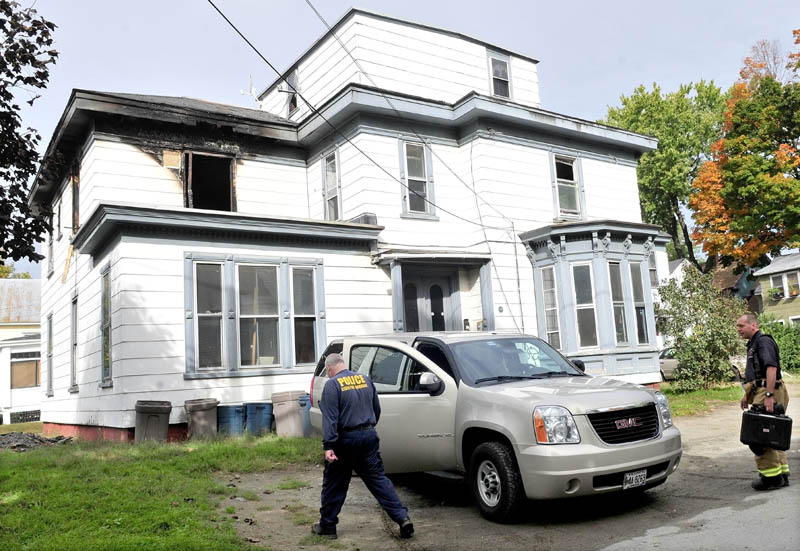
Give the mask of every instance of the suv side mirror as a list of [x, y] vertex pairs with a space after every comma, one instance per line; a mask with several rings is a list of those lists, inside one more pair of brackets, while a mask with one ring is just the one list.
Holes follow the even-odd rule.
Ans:
[[420, 375], [419, 389], [424, 392], [428, 392], [431, 396], [440, 394], [444, 388], [444, 382], [437, 376], [433, 373], [429, 372], [425, 372]]
[[579, 359], [573, 359], [575, 360], [570, 360], [573, 365], [581, 372], [585, 372], [585, 365], [583, 361]]

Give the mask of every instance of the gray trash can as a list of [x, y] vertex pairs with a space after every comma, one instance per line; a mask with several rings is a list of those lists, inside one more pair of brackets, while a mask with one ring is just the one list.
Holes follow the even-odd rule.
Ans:
[[214, 437], [217, 433], [217, 408], [219, 401], [213, 398], [206, 398], [202, 399], [194, 399], [185, 401], [184, 407], [187, 414], [188, 424], [188, 439], [207, 438]]
[[135, 443], [146, 441], [166, 442], [169, 424], [169, 418], [172, 407], [170, 401], [153, 401], [141, 400], [136, 402], [135, 407], [136, 412]]
[[303, 429], [299, 398], [307, 393], [304, 390], [273, 393], [272, 396], [273, 412], [276, 422], [276, 432], [278, 436], [303, 437]]

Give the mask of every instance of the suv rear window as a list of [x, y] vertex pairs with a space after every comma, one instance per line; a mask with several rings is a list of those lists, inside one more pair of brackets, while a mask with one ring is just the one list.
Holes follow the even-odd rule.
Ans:
[[325, 360], [327, 356], [333, 353], [341, 354], [343, 350], [343, 342], [333, 342], [328, 346], [319, 360], [315, 370], [315, 376], [320, 377], [326, 377], [327, 375], [325, 368]]

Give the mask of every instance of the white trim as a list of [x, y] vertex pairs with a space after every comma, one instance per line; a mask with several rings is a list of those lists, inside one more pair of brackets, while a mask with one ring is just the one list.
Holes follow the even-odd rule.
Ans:
[[789, 321], [789, 325], [792, 326], [798, 325], [796, 326], [800, 327], [800, 315], [798, 316], [790, 316]]
[[[570, 264], [570, 273], [573, 298], [573, 302], [575, 314], [575, 324], [577, 347], [579, 349], [596, 349], [600, 346], [598, 329], [597, 310], [596, 295], [594, 287], [594, 278], [592, 264], [591, 260], [590, 261], [576, 262]], [[592, 307], [595, 325], [595, 345], [581, 346], [581, 340], [577, 313], [579, 309], [588, 309], [587, 306], [580, 307], [577, 302], [577, 297], [574, 274], [574, 267], [586, 266], [589, 268], [590, 282], [590, 290], [592, 294]]]

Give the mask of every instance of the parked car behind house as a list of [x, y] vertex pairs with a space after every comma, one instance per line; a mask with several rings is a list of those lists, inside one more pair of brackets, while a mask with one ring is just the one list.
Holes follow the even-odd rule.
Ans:
[[[675, 349], [672, 347], [665, 347], [659, 354], [659, 361], [661, 374], [664, 381], [670, 381], [675, 379], [675, 372], [678, 366], [678, 361], [675, 355]], [[739, 381], [743, 380], [744, 370], [746, 358], [742, 356], [732, 356], [729, 358], [730, 364], [730, 381]]]
[[608, 378], [588, 376], [546, 343], [532, 336], [485, 333], [437, 333], [433, 334], [396, 334], [381, 338], [354, 337], [333, 341], [320, 360], [311, 386], [312, 424], [321, 428], [319, 402], [326, 379], [324, 356], [332, 352], [342, 353], [350, 370], [370, 375], [381, 397], [382, 413], [377, 427], [386, 472], [458, 471], [466, 475], [482, 514], [493, 521], [513, 520], [525, 499], [545, 499], [649, 488], [663, 483], [677, 468], [682, 452], [679, 430], [673, 426], [667, 398], [655, 390]]

